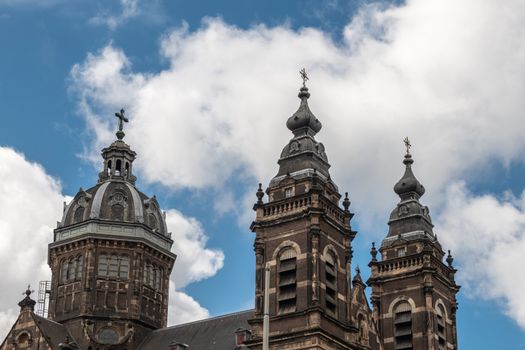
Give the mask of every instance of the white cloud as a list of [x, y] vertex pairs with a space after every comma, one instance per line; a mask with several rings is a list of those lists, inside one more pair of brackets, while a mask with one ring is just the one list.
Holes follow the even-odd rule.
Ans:
[[50, 271], [47, 264], [47, 245], [52, 238], [52, 230], [61, 215], [62, 209], [62, 203], [64, 198], [61, 194], [61, 187], [57, 180], [46, 174], [45, 170], [38, 164], [30, 162], [21, 154], [9, 148], [0, 147], [0, 177], [2, 181], [0, 185], [0, 263], [2, 275], [2, 297], [0, 304], [0, 337], [5, 336], [18, 315], [19, 310], [17, 303], [23, 298], [22, 293], [30, 282], [32, 289], [38, 290], [38, 281], [50, 279]]
[[222, 251], [206, 248], [207, 238], [200, 223], [196, 219], [186, 217], [177, 210], [171, 209], [166, 212], [166, 220], [169, 231], [172, 232], [172, 238], [174, 242], [172, 248], [172, 252], [178, 255], [171, 276], [170, 288], [169, 319], [168, 321], [170, 325], [188, 322], [209, 317], [209, 312], [190, 296], [181, 291], [188, 284], [208, 278], [214, 275], [223, 267], [224, 255]]
[[139, 15], [140, 13], [139, 0], [120, 0], [121, 12], [117, 15], [105, 13], [100, 13], [96, 16], [90, 19], [90, 22], [97, 25], [103, 25], [108, 26], [109, 29], [113, 30], [130, 19]]
[[173, 282], [170, 282], [170, 295], [168, 315], [168, 325], [172, 325], [190, 322], [195, 320], [204, 319], [209, 317], [209, 312], [204, 308], [190, 296], [177, 290]]
[[[159, 182], [169, 187], [200, 189], [248, 182], [260, 180], [266, 184], [277, 171], [276, 160], [291, 134], [284, 126], [286, 120], [297, 108], [298, 69], [304, 66], [310, 71], [311, 108], [325, 126], [317, 138], [325, 144], [332, 167], [332, 176], [343, 191], [348, 190], [361, 227], [376, 232], [376, 240], [386, 232], [385, 222], [395, 201], [392, 186], [402, 174], [402, 138], [409, 135], [414, 143], [415, 172], [429, 190], [423, 201], [439, 212], [445, 204], [444, 189], [453, 181], [475, 177], [490, 161], [505, 164], [524, 161], [525, 147], [523, 112], [525, 108], [525, 41], [525, 2], [518, 0], [501, 1], [491, 0], [418, 0], [399, 7], [366, 6], [345, 29], [342, 41], [336, 43], [327, 34], [315, 29], [292, 30], [287, 26], [267, 27], [259, 25], [245, 30], [208, 18], [200, 29], [192, 32], [185, 26], [166, 35], [162, 40], [161, 53], [169, 62], [169, 67], [157, 73], [134, 72], [124, 52], [110, 44], [72, 69], [73, 83], [90, 126], [97, 137], [90, 154], [98, 153], [102, 140], [111, 135], [113, 111], [125, 105], [132, 120], [127, 128], [127, 140], [140, 154], [139, 173], [148, 182]], [[437, 227], [436, 231], [441, 238], [447, 235]]]
[[176, 210], [172, 209], [167, 211], [166, 216], [166, 220], [169, 231], [172, 232], [172, 238], [174, 242], [172, 250], [178, 256], [172, 274], [172, 278], [178, 289], [183, 288], [190, 283], [198, 281], [215, 275], [217, 271], [223, 267], [224, 257], [223, 251], [206, 248], [207, 238], [200, 223], [194, 218], [190, 218], [186, 217]]
[[485, 299], [495, 299], [503, 301], [504, 309], [507, 314], [516, 320], [521, 327], [525, 328], [525, 296], [523, 292], [525, 288], [525, 274], [516, 272], [525, 264], [524, 254], [525, 250], [525, 191], [520, 198], [510, 197], [499, 199], [491, 195], [476, 196], [469, 192], [463, 183], [455, 183], [446, 190], [446, 205], [436, 224], [442, 233], [441, 240], [444, 245], [450, 247], [461, 264], [458, 274], [459, 280], [465, 284], [466, 293]]

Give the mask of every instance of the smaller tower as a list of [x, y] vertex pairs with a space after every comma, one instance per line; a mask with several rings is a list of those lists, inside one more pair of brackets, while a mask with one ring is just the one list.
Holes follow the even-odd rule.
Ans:
[[419, 350], [434, 350], [457, 349], [456, 322], [456, 312], [457, 308], [456, 295], [460, 287], [455, 283], [454, 276], [456, 271], [452, 266], [452, 256], [447, 259], [448, 264], [443, 264], [444, 252], [434, 233], [428, 207], [421, 204], [419, 200], [425, 192], [423, 185], [417, 180], [412, 171], [413, 160], [410, 151], [410, 143], [407, 137], [405, 141], [407, 149], [404, 161], [405, 173], [394, 187], [394, 191], [400, 196], [400, 201], [390, 215], [388, 236], [382, 241], [380, 249], [381, 260], [377, 260], [377, 250], [373, 244], [371, 252], [372, 260], [369, 265], [372, 269], [368, 285], [372, 287], [372, 301], [374, 309], [374, 317], [379, 326], [379, 331], [386, 350], [414, 349]]

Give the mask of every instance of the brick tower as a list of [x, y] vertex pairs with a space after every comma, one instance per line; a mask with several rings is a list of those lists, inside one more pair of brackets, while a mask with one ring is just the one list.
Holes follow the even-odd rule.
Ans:
[[362, 348], [357, 345], [358, 324], [352, 312], [351, 264], [352, 252], [351, 243], [356, 233], [351, 229], [350, 222], [353, 215], [349, 210], [350, 202], [347, 195], [343, 201], [343, 208], [338, 207], [341, 196], [329, 173], [330, 168], [323, 144], [316, 141], [315, 136], [321, 129], [322, 125], [308, 107], [309, 90], [304, 84], [299, 93], [300, 103], [299, 109], [287, 120], [287, 127], [293, 132], [293, 137], [284, 148], [278, 161], [279, 170], [276, 176], [271, 180], [267, 189], [268, 201], [263, 203], [264, 192], [260, 184], [257, 194], [258, 200], [254, 207], [256, 218], [251, 227], [256, 236], [254, 246], [256, 257], [256, 302], [254, 318], [250, 321], [254, 336], [249, 345], [251, 349], [261, 349], [261, 341], [263, 321], [264, 272], [266, 264], [270, 264], [269, 306], [270, 326], [269, 349], [347, 349]]
[[49, 263], [52, 273], [52, 284], [49, 309], [49, 318], [65, 325], [77, 341], [81, 349], [96, 349], [111, 346], [111, 349], [136, 349], [139, 342], [152, 330], [166, 326], [168, 300], [169, 278], [176, 256], [169, 251], [173, 242], [167, 230], [164, 216], [155, 197], [148, 197], [135, 187], [136, 178], [133, 174], [133, 162], [137, 154], [123, 141], [122, 121], [127, 121], [122, 111], [116, 114], [121, 121], [116, 141], [101, 151], [104, 165], [97, 184], [87, 190], [80, 189], [73, 199], [64, 209], [63, 217], [54, 232], [54, 240], [49, 246]]
[[372, 269], [368, 285], [372, 287], [372, 299], [374, 314], [384, 346], [384, 350], [434, 350], [457, 349], [456, 318], [457, 303], [456, 295], [460, 287], [455, 283], [454, 276], [456, 271], [451, 264], [453, 260], [449, 253], [445, 264], [443, 260], [445, 254], [435, 234], [428, 207], [422, 205], [419, 200], [426, 190], [412, 173], [413, 160], [409, 151], [410, 143], [406, 138], [407, 152], [403, 162], [406, 168], [403, 177], [395, 184], [394, 191], [400, 196], [400, 201], [390, 215], [388, 236], [382, 241], [380, 249], [381, 259], [377, 260], [377, 250], [374, 245], [371, 250], [372, 260], [369, 265]]

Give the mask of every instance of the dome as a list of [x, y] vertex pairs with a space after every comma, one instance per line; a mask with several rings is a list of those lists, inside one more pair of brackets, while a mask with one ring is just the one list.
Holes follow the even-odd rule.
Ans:
[[93, 219], [105, 220], [114, 222], [135, 223], [144, 224], [153, 231], [164, 235], [168, 235], [164, 215], [161, 211], [155, 196], [150, 198], [138, 190], [132, 183], [120, 180], [111, 179], [99, 183], [95, 186], [87, 190], [80, 189], [72, 201], [66, 207], [64, 211], [63, 217], [60, 223], [60, 227], [72, 225], [86, 220]]
[[300, 133], [310, 133], [314, 135], [320, 131], [322, 127], [321, 123], [310, 110], [307, 101], [310, 96], [309, 92], [307, 87], [303, 86], [300, 90], [298, 95], [301, 100], [300, 106], [296, 112], [288, 119], [286, 124], [289, 129], [295, 134]]
[[[135, 187], [136, 178], [133, 174], [133, 163], [137, 155], [123, 140], [124, 134], [121, 120], [116, 140], [107, 147], [102, 150], [103, 168], [99, 175], [98, 183], [87, 190], [80, 189], [71, 202], [65, 207], [62, 220], [59, 224], [60, 228], [65, 227], [89, 220], [103, 220], [114, 223], [121, 223], [140, 224], [144, 225], [154, 232], [169, 237], [166, 226], [165, 217], [161, 210], [155, 196], [149, 197]], [[123, 118], [123, 110], [115, 115]]]
[[410, 165], [414, 162], [412, 158], [410, 153], [407, 153], [403, 162], [406, 166], [405, 172], [403, 176], [394, 186], [394, 190], [402, 199], [411, 197], [413, 195], [417, 195], [418, 198], [422, 196], [425, 192], [425, 188], [417, 179], [413, 173]]

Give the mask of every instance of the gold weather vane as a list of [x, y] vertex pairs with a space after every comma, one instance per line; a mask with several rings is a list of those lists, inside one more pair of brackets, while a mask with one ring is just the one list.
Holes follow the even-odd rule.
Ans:
[[305, 69], [304, 67], [301, 71], [300, 69], [300, 74], [303, 81], [303, 87], [306, 87], [306, 81], [310, 80], [309, 79]]
[[410, 153], [410, 149], [412, 146], [408, 137], [405, 137], [405, 139], [403, 141], [406, 147], [406, 151], [408, 155]]

